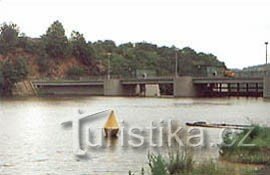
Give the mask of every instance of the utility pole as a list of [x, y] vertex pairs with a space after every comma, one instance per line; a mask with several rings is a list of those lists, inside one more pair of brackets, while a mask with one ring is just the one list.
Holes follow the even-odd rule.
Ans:
[[175, 49], [175, 77], [178, 77], [178, 58], [177, 49]]
[[268, 47], [267, 49], [268, 42], [265, 42], [266, 48], [266, 66], [268, 63], [268, 59], [267, 61], [268, 53]]
[[265, 66], [264, 70], [265, 68], [264, 72], [264, 76], [267, 76], [268, 72], [267, 71], [268, 57], [267, 59], [268, 55], [268, 46], [267, 48], [268, 44], [268, 41], [265, 42], [266, 50], [266, 59]]
[[108, 79], [112, 78], [110, 76], [111, 69], [110, 71], [111, 67], [110, 63], [111, 65], [110, 61], [111, 57], [111, 53], [109, 52], [107, 53], [108, 59], [108, 68], [107, 75], [107, 79]]

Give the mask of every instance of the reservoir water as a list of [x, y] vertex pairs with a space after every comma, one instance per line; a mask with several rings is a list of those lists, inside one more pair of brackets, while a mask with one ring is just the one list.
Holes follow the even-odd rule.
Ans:
[[[93, 128], [102, 127], [106, 120], [106, 116], [100, 114], [95, 118], [90, 121], [86, 121], [82, 124], [81, 135], [81, 145], [82, 149], [87, 151], [87, 155], [82, 157], [74, 156], [72, 146], [72, 126], [62, 127], [61, 123], [69, 120], [78, 115], [79, 108], [86, 115], [108, 109], [114, 109], [120, 121], [131, 126], [146, 127], [151, 124], [152, 121], [156, 122], [165, 121], [171, 119], [184, 126], [185, 122], [203, 121], [215, 123], [247, 124], [254, 123], [269, 125], [270, 121], [270, 102], [260, 98], [215, 98], [211, 99], [171, 98], [140, 98], [108, 97], [32, 97], [30, 98], [8, 98], [0, 100], [0, 175], [12, 175], [16, 174], [33, 175], [45, 174], [58, 175], [66, 174], [70, 175], [81, 174], [118, 174], [128, 174], [129, 169], [135, 171], [146, 165], [147, 161], [147, 153], [153, 151], [157, 152], [166, 150], [166, 147], [155, 149], [146, 144], [142, 147], [136, 148], [129, 146], [121, 146], [120, 139], [116, 140], [108, 147], [90, 148], [86, 146], [85, 139], [85, 133], [87, 133], [89, 128]], [[214, 146], [196, 152], [197, 159], [214, 159], [218, 157], [218, 149]], [[219, 141], [219, 130], [215, 129], [204, 129], [207, 134], [207, 142], [216, 145]]]

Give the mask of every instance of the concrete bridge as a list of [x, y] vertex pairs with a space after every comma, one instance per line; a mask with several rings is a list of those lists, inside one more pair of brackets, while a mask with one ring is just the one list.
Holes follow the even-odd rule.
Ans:
[[270, 98], [270, 77], [246, 78], [237, 78], [215, 77], [194, 77], [184, 76], [182, 77], [163, 77], [147, 78], [125, 79], [110, 79], [88, 80], [36, 80], [32, 81], [33, 86], [34, 86], [39, 94], [50, 95], [50, 94], [63, 95], [94, 95], [117, 96], [135, 96], [147, 91], [151, 85], [155, 85], [158, 87], [164, 85], [173, 87], [173, 96], [178, 97], [199, 97], [222, 96], [250, 96]]

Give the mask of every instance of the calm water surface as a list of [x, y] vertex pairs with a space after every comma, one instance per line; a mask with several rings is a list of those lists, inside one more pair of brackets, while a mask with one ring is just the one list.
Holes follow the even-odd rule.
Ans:
[[[177, 120], [180, 125], [186, 122], [200, 121], [233, 123], [238, 124], [249, 124], [251, 121], [257, 123], [262, 123], [266, 125], [270, 124], [270, 102], [259, 98], [233, 98], [211, 99], [188, 99], [160, 98], [132, 98], [110, 97], [53, 97], [37, 98], [24, 98], [2, 99], [0, 102], [0, 174], [4, 175], [25, 174], [23, 175], [56, 174], [68, 174], [72, 175], [79, 174], [127, 174], [128, 170], [138, 170], [147, 163], [147, 153], [150, 151], [163, 151], [166, 149], [153, 150], [146, 144], [143, 148], [121, 147], [119, 139], [114, 142], [111, 147], [95, 149], [86, 147], [84, 142], [85, 138], [83, 133], [87, 132], [88, 125], [82, 127], [82, 148], [87, 150], [87, 157], [76, 157], [72, 151], [72, 126], [68, 127], [62, 127], [60, 123], [72, 119], [73, 115], [78, 116], [78, 109], [84, 110], [85, 114], [89, 114], [108, 109], [114, 109], [119, 119], [124, 121], [130, 125], [144, 127], [149, 126], [151, 121], [158, 121], [168, 119], [172, 119]], [[200, 149], [195, 156], [200, 159], [218, 158], [217, 148]], [[219, 131], [215, 129], [206, 129], [208, 143], [219, 143]], [[101, 115], [89, 122], [89, 126], [102, 127], [107, 118]]]

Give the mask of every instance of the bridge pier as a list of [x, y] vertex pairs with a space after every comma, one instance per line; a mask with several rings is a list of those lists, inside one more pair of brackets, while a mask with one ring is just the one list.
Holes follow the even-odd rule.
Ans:
[[270, 98], [270, 77], [264, 77], [264, 84], [263, 97], [266, 98]]
[[124, 95], [123, 92], [123, 87], [120, 80], [118, 79], [107, 79], [105, 80], [104, 81], [104, 96], [120, 96]]
[[149, 85], [145, 85], [145, 96], [148, 97], [153, 97], [160, 96], [160, 93], [159, 84], [153, 84]]
[[193, 82], [193, 78], [189, 76], [181, 76], [183, 77], [178, 77], [174, 78], [173, 87], [174, 85], [174, 97], [197, 97], [197, 91], [195, 86]]
[[103, 81], [105, 82], [104, 83], [103, 87], [104, 91], [104, 96], [136, 96], [134, 95], [138, 94], [137, 89], [137, 84], [129, 85], [123, 85], [120, 79], [107, 79]]

